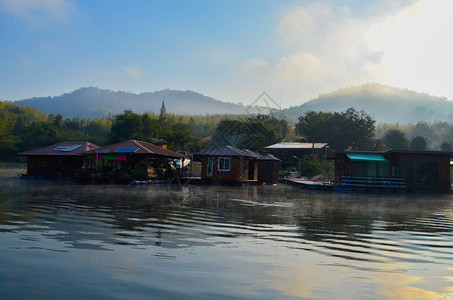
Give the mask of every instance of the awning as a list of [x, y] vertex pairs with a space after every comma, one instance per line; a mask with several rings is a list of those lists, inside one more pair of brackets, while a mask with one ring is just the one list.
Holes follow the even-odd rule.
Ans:
[[383, 155], [375, 154], [347, 154], [348, 158], [352, 161], [367, 162], [388, 162], [388, 161]]

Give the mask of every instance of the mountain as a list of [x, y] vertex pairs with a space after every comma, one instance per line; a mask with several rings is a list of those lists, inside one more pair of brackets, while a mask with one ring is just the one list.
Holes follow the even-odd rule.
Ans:
[[351, 107], [357, 110], [362, 110], [375, 119], [377, 123], [398, 123], [402, 124], [415, 123], [420, 121], [433, 122], [440, 121], [453, 122], [453, 102], [443, 98], [407, 90], [392, 87], [375, 83], [370, 83], [359, 86], [351, 87], [320, 96], [299, 106], [286, 109], [283, 112], [291, 123], [297, 122], [297, 117], [308, 111], [341, 112]]
[[107, 114], [115, 115], [123, 112], [124, 110], [129, 109], [137, 113], [152, 112], [159, 113], [163, 101], [165, 101], [166, 110], [170, 113], [181, 114], [199, 115], [223, 113], [238, 114], [245, 113], [247, 108], [241, 105], [220, 101], [210, 97], [191, 91], [184, 91], [166, 90], [137, 94], [119, 91], [119, 92], [91, 87], [86, 87], [55, 97], [37, 97], [23, 100], [15, 101], [15, 104], [27, 106], [38, 109], [43, 113], [52, 114], [59, 114], [66, 118], [71, 118], [75, 117], [85, 119], [99, 118]]
[[[15, 104], [29, 106], [48, 114], [60, 114], [67, 119], [75, 117], [85, 119], [99, 118], [107, 114], [115, 115], [129, 109], [137, 113], [151, 112], [159, 113], [163, 100], [168, 113], [196, 115], [219, 114], [265, 113], [270, 111], [264, 106], [251, 108], [241, 105], [220, 101], [193, 91], [184, 91], [166, 90], [137, 94], [125, 92], [119, 92], [91, 87], [86, 87], [55, 97], [40, 97], [16, 101]], [[422, 121], [431, 122], [440, 121], [453, 122], [453, 102], [444, 98], [374, 83], [346, 88], [327, 94], [322, 95], [299, 106], [284, 109], [283, 114], [290, 123], [296, 123], [298, 117], [308, 111], [341, 112], [351, 107], [364, 111], [375, 119], [377, 123], [398, 123], [402, 124], [415, 123]]]

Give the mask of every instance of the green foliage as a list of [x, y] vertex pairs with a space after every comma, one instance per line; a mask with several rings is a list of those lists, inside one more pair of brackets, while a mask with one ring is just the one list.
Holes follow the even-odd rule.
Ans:
[[404, 133], [404, 132], [398, 129], [390, 129], [385, 132], [385, 133], [382, 139], [388, 150], [389, 149], [408, 149], [409, 143], [409, 142]]
[[295, 127], [296, 134], [304, 136], [307, 142], [328, 142], [332, 148], [339, 150], [344, 150], [348, 149], [357, 150], [371, 150], [375, 148], [374, 132], [375, 128], [375, 121], [363, 111], [357, 111], [352, 108], [350, 108], [345, 111], [340, 113], [336, 112], [332, 113], [318, 112], [310, 111], [299, 117], [299, 120]]
[[444, 151], [451, 151], [453, 150], [453, 146], [452, 143], [444, 142], [440, 145], [441, 150]]
[[277, 119], [266, 115], [255, 115], [244, 119], [227, 119], [220, 121], [215, 131], [213, 138], [214, 145], [217, 147], [229, 145], [239, 148], [245, 148], [256, 151], [262, 151], [267, 146], [280, 141], [289, 133], [289, 126], [286, 121]]
[[418, 136], [424, 138], [427, 143], [426, 149], [437, 150], [450, 151], [444, 149], [450, 149], [448, 145], [453, 143], [453, 123], [441, 122], [428, 123], [426, 122], [419, 122], [415, 124], [402, 125], [400, 124], [383, 124], [379, 125], [376, 129], [376, 136], [382, 138], [386, 132], [390, 129], [396, 129], [404, 133], [407, 139], [411, 140]]
[[280, 141], [284, 139], [286, 137], [291, 133], [291, 128], [286, 120], [280, 119], [278, 119], [270, 115], [258, 114], [250, 116], [248, 121], [255, 122], [259, 122], [266, 125], [268, 127], [273, 129], [277, 135], [277, 140]]
[[[445, 122], [426, 123], [422, 122], [407, 125], [393, 124], [381, 124], [375, 128], [375, 121], [363, 111], [359, 112], [351, 108], [343, 112], [328, 113], [310, 111], [301, 116], [294, 129], [290, 127], [286, 121], [267, 115], [192, 115], [177, 115], [167, 112], [163, 101], [160, 114], [148, 113], [138, 114], [128, 110], [114, 117], [104, 117], [100, 119], [87, 120], [75, 118], [66, 120], [60, 115], [47, 115], [28, 107], [0, 101], [0, 161], [16, 161], [21, 158], [17, 156], [18, 152], [34, 149], [63, 141], [89, 141], [100, 146], [110, 143], [131, 139], [138, 139], [151, 142], [157, 137], [167, 140], [169, 149], [196, 152], [213, 145], [219, 146], [229, 144], [237, 147], [260, 151], [266, 146], [283, 140], [290, 141], [303, 139], [308, 142], [328, 142], [332, 148], [337, 150], [352, 149], [362, 150], [411, 149], [421, 150], [426, 149], [449, 151], [453, 150], [453, 124]], [[315, 161], [307, 161], [307, 176], [311, 176], [309, 165], [315, 165]], [[315, 173], [323, 173], [318, 169]]]
[[142, 118], [138, 114], [134, 113], [130, 110], [126, 110], [123, 114], [119, 114], [114, 118], [108, 138], [109, 143], [115, 143], [120, 142], [126, 140], [135, 139], [142, 140], [144, 136], [143, 135], [144, 127]]
[[179, 150], [185, 150], [185, 145], [189, 142], [195, 139], [194, 138], [194, 137], [191, 133], [190, 129], [188, 125], [181, 122], [178, 122], [170, 127], [166, 132], [164, 136], [168, 143], [171, 148]]
[[40, 113], [38, 110], [23, 106], [19, 106], [13, 103], [0, 101], [0, 161], [15, 161], [20, 160], [16, 153], [41, 147], [64, 141], [90, 141], [99, 145], [104, 143], [106, 136], [110, 129], [111, 121], [105, 118], [88, 121], [75, 118], [71, 120], [67, 119], [63, 119], [61, 115], [48, 115]]
[[304, 157], [300, 159], [299, 164], [300, 172], [301, 176], [305, 176], [310, 177], [321, 174], [323, 171], [323, 164], [313, 155], [305, 155]]
[[413, 138], [410, 144], [410, 149], [415, 150], [421, 150], [423, 151], [427, 149], [427, 144], [426, 140], [422, 137], [420, 136], [416, 136], [418, 137]]

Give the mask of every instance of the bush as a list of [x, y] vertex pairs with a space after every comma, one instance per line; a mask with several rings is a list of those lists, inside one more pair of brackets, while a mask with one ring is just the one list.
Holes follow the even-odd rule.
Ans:
[[305, 176], [310, 177], [320, 174], [322, 174], [323, 166], [323, 164], [313, 155], [307, 155], [300, 159], [299, 164], [301, 176]]

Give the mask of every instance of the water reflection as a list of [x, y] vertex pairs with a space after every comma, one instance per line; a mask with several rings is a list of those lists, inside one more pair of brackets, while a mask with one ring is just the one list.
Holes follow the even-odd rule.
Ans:
[[[66, 267], [78, 275], [91, 271], [92, 275], [84, 279], [70, 279], [73, 285], [88, 284], [87, 279], [93, 281], [89, 287], [94, 294], [128, 297], [133, 289], [138, 293], [152, 290], [163, 297], [179, 297], [183, 295], [196, 298], [228, 297], [255, 298], [303, 297], [310, 298], [346, 298], [366, 296], [399, 299], [418, 297], [424, 298], [448, 296], [450, 291], [453, 241], [453, 200], [451, 195], [430, 195], [426, 196], [311, 193], [289, 186], [270, 187], [180, 186], [170, 185], [126, 187], [115, 185], [79, 185], [68, 182], [8, 179], [2, 178], [0, 182], [0, 257], [13, 257], [12, 269], [17, 270], [20, 259], [43, 259], [51, 270], [43, 276], [49, 278]], [[25, 273], [8, 274], [6, 265], [0, 271], [0, 275], [20, 287], [27, 286]], [[123, 282], [113, 291], [96, 290], [101, 283], [109, 286]], [[69, 258], [75, 262], [69, 265], [65, 261], [62, 268], [57, 264]], [[34, 270], [36, 274], [43, 272], [39, 263]], [[171, 284], [173, 280], [180, 284], [176, 287]], [[12, 293], [18, 289], [5, 288]]]

